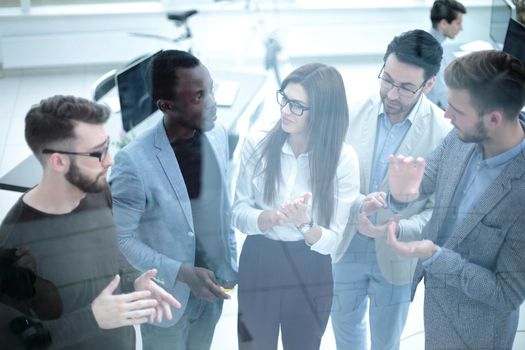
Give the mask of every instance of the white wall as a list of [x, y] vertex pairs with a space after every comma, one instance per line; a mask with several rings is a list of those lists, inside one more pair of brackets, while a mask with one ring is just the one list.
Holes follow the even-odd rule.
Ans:
[[[194, 33], [194, 47], [197, 53], [215, 61], [228, 64], [262, 60], [264, 53], [263, 41], [267, 34], [276, 30], [289, 57], [313, 57], [367, 55], [381, 55], [394, 35], [406, 30], [418, 28], [425, 29], [430, 28], [429, 11], [432, 2], [425, 0], [405, 0], [394, 3], [378, 0], [355, 6], [342, 8], [333, 1], [323, 4], [329, 8], [318, 9], [314, 0], [299, 0], [295, 3], [285, 2], [276, 9], [272, 2], [255, 10], [245, 10], [243, 2], [223, 3], [201, 7], [201, 12], [189, 20]], [[123, 63], [143, 53], [167, 46], [166, 42], [130, 36], [128, 32], [143, 32], [174, 37], [176, 32], [172, 23], [166, 20], [161, 4], [141, 3], [124, 5], [81, 6], [33, 8], [29, 14], [20, 14], [18, 10], [0, 11], [0, 61], [4, 69], [91, 64]], [[488, 0], [470, 0], [464, 23], [465, 30], [458, 36], [457, 41], [488, 40], [490, 9]]]

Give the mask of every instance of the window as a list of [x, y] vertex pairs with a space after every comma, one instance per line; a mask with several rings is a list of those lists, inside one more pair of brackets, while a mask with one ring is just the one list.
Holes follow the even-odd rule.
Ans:
[[[160, 2], [160, 0], [29, 0], [30, 6], [36, 6], [59, 5], [67, 5], [90, 4], [118, 3], [127, 2]], [[0, 7], [21, 7], [21, 0], [2, 0], [0, 3]]]

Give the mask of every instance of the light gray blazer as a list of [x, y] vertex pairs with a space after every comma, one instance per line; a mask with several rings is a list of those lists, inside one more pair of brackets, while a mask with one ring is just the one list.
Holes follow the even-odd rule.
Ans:
[[[419, 261], [414, 277], [413, 294], [424, 273], [425, 277], [425, 294], [424, 313], [426, 349], [511, 349], [518, 321], [518, 310], [525, 297], [525, 150], [509, 163], [499, 176], [480, 197], [465, 220], [456, 227], [442, 247], [442, 255], [425, 269]], [[475, 146], [460, 141], [453, 130], [428, 159], [421, 188], [422, 195], [435, 194], [435, 206], [432, 217], [423, 230], [423, 238], [435, 241], [440, 228], [443, 223], [454, 193]]]
[[[337, 262], [345, 253], [351, 241], [357, 232], [357, 225], [358, 215], [364, 198], [368, 192], [372, 170], [372, 166], [378, 119], [378, 115], [381, 105], [379, 94], [370, 98], [361, 106], [350, 114], [350, 120], [346, 143], [352, 145], [358, 154], [360, 167], [360, 195], [353, 205], [343, 237], [336, 253], [332, 255], [333, 262]], [[404, 138], [396, 153], [408, 156], [416, 157], [420, 156], [424, 157], [431, 153], [442, 141], [451, 129], [451, 125], [443, 116], [443, 111], [422, 95], [421, 99], [414, 108], [413, 124]], [[378, 263], [384, 278], [391, 283], [399, 285], [411, 283], [417, 260], [402, 258], [387, 245], [385, 238], [379, 238], [375, 240]], [[421, 231], [430, 218], [433, 202], [431, 198], [405, 209], [401, 213], [402, 219], [400, 223], [403, 229], [403, 240], [410, 241], [420, 239]], [[376, 217], [379, 224], [386, 222], [393, 214], [390, 209], [380, 211]], [[388, 191], [387, 179], [386, 175], [381, 184], [381, 191]]]
[[[166, 290], [181, 302], [182, 308], [177, 310], [172, 307], [173, 320], [163, 322], [161, 326], [166, 327], [175, 324], [184, 312], [190, 292], [189, 287], [176, 279], [182, 263], [194, 263], [196, 245], [190, 200], [186, 188], [175, 154], [169, 142], [162, 121], [142, 135], [116, 154], [115, 163], [110, 176], [110, 182], [113, 199], [113, 214], [116, 222], [120, 249], [132, 265], [141, 271], [153, 268], [158, 270], [158, 279]], [[220, 269], [236, 279], [237, 264], [236, 243], [231, 223], [231, 203], [228, 197], [227, 180], [228, 143], [226, 131], [221, 125], [217, 124], [212, 130], [204, 134], [208, 139], [215, 153], [223, 179], [223, 187], [221, 198], [216, 198], [220, 203], [225, 222], [218, 229], [219, 240], [224, 244], [223, 251], [227, 252]]]

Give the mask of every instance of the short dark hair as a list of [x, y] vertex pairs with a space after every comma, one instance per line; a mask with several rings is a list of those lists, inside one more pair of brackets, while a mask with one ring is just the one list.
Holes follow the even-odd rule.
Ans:
[[466, 9], [463, 4], [455, 0], [436, 0], [433, 4], [430, 14], [430, 18], [432, 23], [432, 26], [435, 30], [442, 19], [445, 19], [449, 24], [453, 21], [458, 18], [458, 13], [466, 14], [467, 13]]
[[159, 99], [171, 100], [175, 100], [175, 88], [177, 81], [176, 73], [179, 68], [193, 68], [200, 65], [201, 63], [198, 58], [187, 52], [178, 50], [164, 50], [153, 61], [151, 70], [152, 82], [152, 97], [155, 104]]
[[490, 111], [499, 110], [510, 120], [514, 120], [525, 104], [525, 70], [519, 60], [507, 53], [492, 50], [475, 52], [456, 59], [445, 69], [445, 82], [449, 88], [468, 91], [471, 99], [471, 103], [480, 116]]
[[394, 53], [399, 61], [417, 66], [424, 69], [424, 77], [425, 81], [436, 75], [440, 68], [443, 52], [441, 45], [433, 36], [425, 31], [417, 29], [405, 32], [400, 35], [395, 37], [389, 44], [386, 52], [384, 56], [385, 63], [390, 54]]
[[39, 104], [32, 106], [25, 118], [25, 138], [27, 143], [37, 158], [41, 160], [41, 153], [43, 149], [57, 142], [69, 141], [75, 139], [74, 129], [77, 122], [83, 122], [91, 124], [102, 124], [106, 122], [110, 115], [110, 110], [105, 106], [80, 97], [57, 95], [46, 99], [41, 100]]

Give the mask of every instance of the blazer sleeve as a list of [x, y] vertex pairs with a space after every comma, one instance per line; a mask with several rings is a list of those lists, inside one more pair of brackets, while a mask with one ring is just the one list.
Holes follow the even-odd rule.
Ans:
[[[499, 310], [509, 312], [516, 310], [523, 302], [525, 298], [525, 252], [525, 219], [524, 215], [519, 215], [511, 226], [498, 253], [495, 268], [490, 269], [474, 263], [453, 250], [441, 247], [441, 255], [425, 267], [426, 272], [442, 280], [448, 286], [455, 287], [471, 298], [491, 306]], [[485, 229], [487, 234], [503, 234], [500, 232], [496, 232], [496, 228], [486, 226], [478, 229]]]
[[435, 196], [434, 194], [425, 199], [421, 211], [405, 219], [401, 219], [399, 223], [400, 231], [399, 239], [402, 241], [409, 241], [420, 240], [422, 231], [425, 226], [429, 221], [432, 215], [433, 210], [435, 202]]
[[146, 194], [143, 181], [137, 166], [133, 158], [126, 150], [119, 151], [115, 158], [115, 162], [110, 177], [110, 184], [112, 192], [113, 204], [113, 214], [117, 228], [117, 233], [119, 246], [123, 254], [134, 267], [141, 271], [147, 270], [155, 267], [158, 271], [157, 280], [166, 287], [172, 288], [175, 284], [178, 273], [182, 263], [166, 256], [153, 249], [140, 240], [137, 236], [138, 227], [145, 212], [146, 204]]

